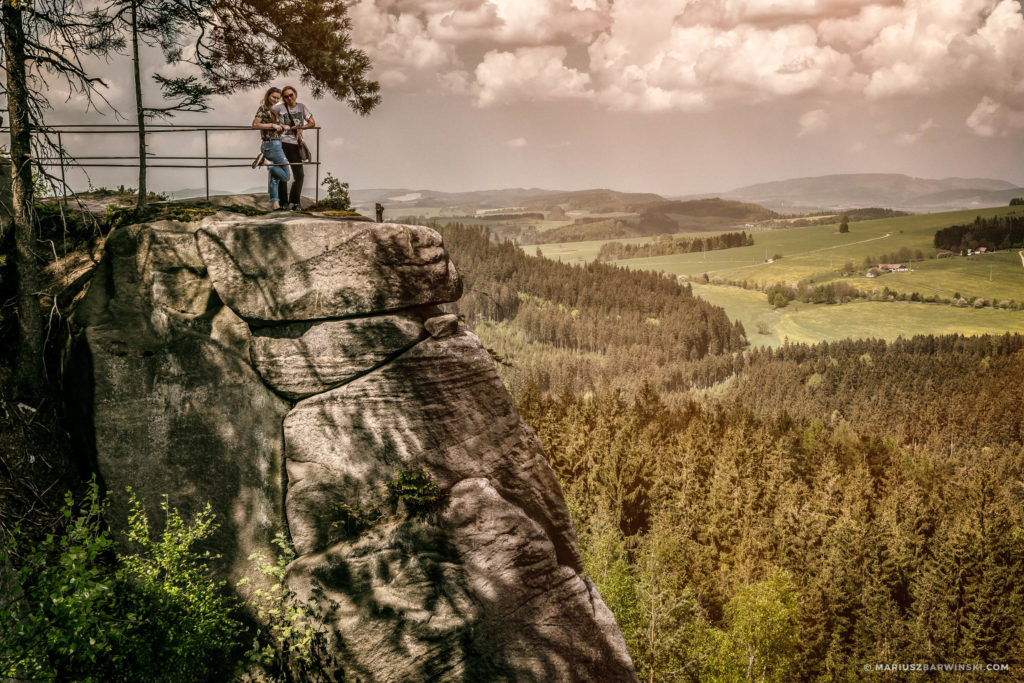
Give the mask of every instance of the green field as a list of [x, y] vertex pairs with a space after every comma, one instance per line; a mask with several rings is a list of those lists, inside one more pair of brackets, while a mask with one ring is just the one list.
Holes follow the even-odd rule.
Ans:
[[1024, 312], [1010, 310], [959, 308], [948, 305], [905, 302], [880, 302], [860, 301], [843, 305], [804, 304], [796, 301], [784, 308], [772, 309], [763, 293], [736, 287], [692, 284], [694, 294], [724, 308], [729, 318], [742, 322], [751, 346], [777, 347], [786, 342], [812, 343], [850, 338], [880, 338], [888, 340], [922, 334], [963, 334], [968, 336], [1012, 332], [1024, 332]]
[[[625, 244], [636, 244], [650, 242], [655, 238], [647, 237], [622, 238], [575, 242], [539, 244], [544, 256], [566, 263], [587, 263], [595, 260], [602, 245], [611, 242], [619, 242]], [[729, 232], [739, 232], [744, 228], [732, 228], [727, 230], [706, 231], [675, 233], [671, 236], [677, 239], [714, 236]], [[641, 261], [645, 262], [676, 258], [676, 256], [657, 259], [633, 259], [614, 262], [618, 264], [633, 267], [633, 264]], [[529, 253], [534, 253], [535, 247], [531, 245], [524, 245], [524, 249]], [[678, 255], [681, 256], [695, 256], [699, 259], [701, 255]], [[646, 269], [664, 270], [647, 266]], [[738, 250], [725, 250], [729, 252]], [[716, 252], [708, 252], [709, 255]]]
[[[615, 263], [632, 268], [662, 271], [674, 274], [719, 276], [727, 280], [762, 284], [794, 283], [804, 280], [816, 283], [845, 280], [862, 290], [886, 287], [898, 292], [942, 295], [946, 299], [958, 292], [964, 297], [1024, 300], [1024, 269], [1015, 251], [981, 256], [927, 259], [937, 252], [932, 245], [935, 231], [948, 226], [972, 222], [976, 216], [988, 217], [1018, 212], [1020, 207], [996, 207], [977, 210], [921, 215], [851, 223], [849, 233], [840, 235], [836, 224], [769, 231], [753, 232], [754, 246], [695, 254], [623, 260]], [[926, 260], [909, 262], [914, 269], [913, 273], [890, 273], [874, 279], [864, 278], [863, 260], [898, 251], [902, 247], [922, 252]], [[853, 263], [855, 274], [844, 278], [841, 274], [845, 263]], [[595, 243], [587, 247], [596, 253], [601, 244]], [[783, 257], [767, 264], [776, 254]]]

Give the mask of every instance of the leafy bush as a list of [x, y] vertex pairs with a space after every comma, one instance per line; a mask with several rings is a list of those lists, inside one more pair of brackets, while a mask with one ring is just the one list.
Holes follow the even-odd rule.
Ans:
[[[301, 680], [308, 680], [326, 656], [324, 648], [326, 640], [322, 631], [318, 629], [318, 622], [309, 616], [318, 608], [315, 599], [303, 604], [288, 586], [286, 580], [288, 566], [295, 558], [295, 553], [286, 537], [279, 532], [272, 541], [278, 548], [277, 558], [273, 564], [260, 553], [255, 553], [247, 559], [256, 562], [259, 572], [271, 579], [270, 588], [252, 587], [246, 601], [255, 611], [261, 625], [246, 656], [250, 663], [258, 667], [273, 680], [292, 680], [292, 675], [299, 675]], [[244, 577], [237, 585], [242, 589], [250, 584]]]
[[396, 479], [386, 481], [386, 486], [393, 509], [396, 509], [401, 504], [409, 515], [414, 516], [425, 514], [434, 511], [441, 505], [441, 493], [439, 485], [431, 479], [426, 470], [421, 468], [407, 470], [399, 470]]
[[351, 201], [349, 195], [349, 184], [341, 182], [330, 173], [327, 173], [325, 179], [320, 184], [326, 188], [328, 195], [327, 199], [321, 200], [314, 205], [310, 210], [319, 211], [327, 210], [342, 211], [352, 211]]
[[128, 536], [139, 551], [119, 556], [114, 553], [114, 542], [101, 520], [105, 508], [94, 480], [78, 505], [68, 493], [63, 507], [64, 533], [48, 535], [35, 549], [28, 549], [20, 531], [15, 530], [0, 549], [0, 567], [10, 567], [0, 611], [0, 677], [89, 681], [108, 680], [149, 681], [222, 681], [234, 671], [242, 627], [234, 615], [237, 602], [226, 594], [224, 583], [211, 580], [207, 564], [212, 557], [193, 548], [215, 530], [212, 513], [208, 508], [188, 523], [164, 502], [167, 523], [159, 536], [152, 535], [141, 505], [132, 495]]

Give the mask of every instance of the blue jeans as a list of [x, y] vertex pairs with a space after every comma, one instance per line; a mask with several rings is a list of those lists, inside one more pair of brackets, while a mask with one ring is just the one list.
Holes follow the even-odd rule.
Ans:
[[[289, 166], [268, 166], [268, 185], [269, 203], [279, 202], [279, 186], [288, 183], [290, 176]], [[261, 142], [261, 150], [266, 159], [275, 164], [287, 164], [288, 162], [284, 154], [280, 140], [270, 140]]]

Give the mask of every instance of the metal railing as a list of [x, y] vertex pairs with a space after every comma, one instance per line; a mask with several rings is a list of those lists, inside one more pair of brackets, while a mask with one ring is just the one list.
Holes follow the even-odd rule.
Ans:
[[[46, 166], [59, 167], [62, 187], [67, 189], [66, 168], [139, 168], [138, 155], [124, 156], [100, 155], [78, 155], [68, 154], [63, 144], [63, 135], [68, 134], [127, 134], [138, 135], [138, 127], [133, 124], [62, 124], [33, 128], [34, 133], [46, 132], [55, 136], [57, 156], [42, 157], [36, 160]], [[241, 131], [259, 132], [250, 126], [231, 126], [223, 125], [201, 126], [179, 126], [171, 124], [151, 124], [146, 126], [146, 136], [167, 133], [203, 133], [204, 155], [185, 156], [146, 154], [146, 168], [204, 169], [206, 200], [210, 199], [210, 168], [238, 168], [251, 167], [251, 160], [256, 156], [210, 156], [210, 133]], [[320, 126], [305, 129], [315, 131], [315, 139], [310, 162], [291, 163], [287, 166], [315, 166], [315, 201], [319, 201], [320, 171], [319, 153], [320, 149]], [[154, 162], [179, 161], [203, 162], [199, 163], [149, 163]], [[236, 162], [241, 161], [246, 163], [210, 163], [212, 162]], [[1, 128], [0, 132], [9, 132], [8, 128]], [[133, 159], [135, 163], [121, 163]], [[105, 163], [113, 160], [119, 163]]]

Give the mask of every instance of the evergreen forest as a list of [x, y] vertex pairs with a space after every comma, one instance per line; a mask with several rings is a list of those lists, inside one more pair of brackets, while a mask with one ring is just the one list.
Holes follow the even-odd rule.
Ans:
[[935, 248], [958, 252], [977, 249], [984, 246], [987, 250], [1005, 249], [1016, 247], [1024, 247], [1024, 217], [1013, 215], [1009, 216], [985, 218], [977, 217], [973, 224], [957, 225], [936, 231], [934, 242]]
[[602, 244], [598, 254], [598, 260], [605, 261], [634, 258], [661, 256], [679, 253], [696, 253], [713, 250], [754, 245], [753, 237], [744, 231], [725, 233], [705, 238], [674, 238], [670, 235], [663, 235], [654, 241], [634, 244], [615, 241]]
[[[510, 244], [492, 243], [481, 230], [452, 226], [440, 229], [468, 288], [457, 309], [491, 350], [524, 418], [537, 432], [569, 502], [587, 569], [622, 628], [642, 681], [840, 681], [872, 679], [902, 664], [953, 665], [949, 680], [972, 680], [980, 674], [970, 667], [989, 665], [1013, 678], [1024, 663], [1024, 337], [918, 337], [888, 343], [870, 340], [749, 349], [742, 328], [673, 280], [597, 263], [573, 267], [530, 255]], [[922, 680], [936, 674], [926, 668], [901, 672], [899, 680]]]

